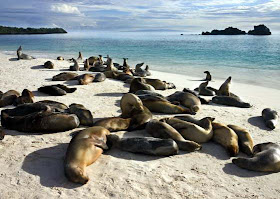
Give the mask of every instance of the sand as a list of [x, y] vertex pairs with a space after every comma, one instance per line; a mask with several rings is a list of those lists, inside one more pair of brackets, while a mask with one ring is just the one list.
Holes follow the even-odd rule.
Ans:
[[[93, 164], [86, 169], [90, 178], [89, 182], [83, 186], [69, 182], [64, 175], [63, 166], [63, 160], [68, 144], [71, 139], [71, 133], [82, 128], [70, 131], [45, 135], [24, 133], [16, 131], [6, 130], [6, 137], [0, 143], [0, 199], [13, 198], [100, 198], [208, 198], [279, 198], [280, 190], [279, 183], [280, 173], [266, 173], [249, 171], [239, 168], [231, 163], [231, 159], [223, 147], [212, 142], [204, 144], [201, 151], [190, 153], [182, 152], [178, 155], [169, 157], [157, 157], [120, 151], [115, 149], [106, 152]], [[119, 102], [122, 95], [128, 91], [129, 87], [122, 82], [108, 79], [104, 82], [87, 85], [76, 85], [76, 81], [64, 82], [64, 84], [78, 88], [76, 92], [58, 97], [48, 96], [36, 91], [40, 86], [59, 83], [50, 81], [53, 76], [69, 68], [70, 64], [66, 61], [51, 60], [55, 63], [55, 69], [44, 69], [41, 65], [48, 59], [23, 60], [17, 61], [14, 55], [8, 55], [0, 54], [0, 90], [4, 92], [13, 88], [20, 92], [26, 88], [34, 92], [36, 101], [48, 99], [62, 102], [68, 105], [72, 103], [79, 103], [91, 110], [95, 119], [105, 117], [118, 116], [120, 112]], [[248, 109], [213, 105], [203, 105], [201, 111], [193, 117], [199, 119], [206, 116], [216, 117], [216, 121], [228, 124], [235, 124], [247, 129], [251, 134], [256, 144], [270, 141], [280, 143], [280, 129], [279, 124], [274, 131], [267, 129], [259, 116], [263, 108], [270, 107], [280, 112], [280, 90], [273, 89], [238, 83], [238, 76], [233, 76], [231, 90], [254, 106]], [[172, 82], [177, 86], [177, 90], [181, 90], [185, 87], [193, 89], [201, 83], [193, 77], [152, 71], [153, 77]], [[129, 132], [119, 132], [118, 134], [125, 137], [144, 136], [149, 136], [144, 130]], [[210, 86], [217, 87], [231, 74], [225, 74], [224, 80], [216, 80], [214, 75], [215, 82], [211, 82]], [[172, 94], [175, 90], [158, 91], [164, 95]], [[154, 118], [161, 118], [167, 116], [162, 114], [154, 114]]]

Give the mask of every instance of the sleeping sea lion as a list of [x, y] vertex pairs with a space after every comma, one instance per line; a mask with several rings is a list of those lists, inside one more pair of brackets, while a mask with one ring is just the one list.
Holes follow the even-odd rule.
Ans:
[[239, 99], [235, 97], [227, 96], [217, 96], [213, 97], [211, 101], [214, 103], [224, 105], [237, 107], [242, 108], [249, 108], [253, 106], [248, 103], [244, 102]]
[[179, 150], [177, 145], [176, 142], [171, 139], [165, 139], [146, 137], [125, 138], [119, 138], [117, 135], [111, 134], [107, 136], [108, 141], [113, 143], [113, 146], [115, 146], [121, 150], [130, 152], [135, 153], [140, 153], [149, 155], [162, 156], [169, 156], [178, 154]]
[[76, 59], [72, 58], [74, 63], [74, 65], [72, 66], [70, 66], [69, 70], [72, 71], [79, 71], [80, 70], [79, 65]]
[[196, 93], [194, 91], [187, 88], [184, 88], [183, 91], [184, 92], [190, 93], [196, 96], [201, 102], [201, 104], [209, 104], [209, 101], [211, 100], [206, 100], [206, 99], [201, 97]]
[[127, 118], [115, 117], [111, 117], [109, 118], [104, 118], [97, 121], [92, 125], [95, 126], [101, 126], [107, 129], [111, 132], [118, 131], [127, 130], [129, 128], [131, 120], [131, 118]]
[[172, 83], [168, 83], [164, 81], [162, 81], [158, 79], [144, 78], [145, 82], [150, 85], [152, 86], [157, 90], [175, 89], [177, 87]]
[[174, 140], [177, 144], [179, 148], [179, 149], [190, 152], [198, 150], [200, 150], [202, 146], [195, 142], [187, 140], [186, 141], [178, 131], [168, 124], [164, 122], [159, 121], [155, 119], [153, 119], [148, 122], [146, 126], [146, 131], [154, 137], [157, 138], [167, 139], [170, 138]]
[[44, 100], [36, 102], [37, 103], [43, 104], [50, 107], [53, 112], [66, 112], [68, 108], [68, 106], [62, 103], [56, 101], [48, 100]]
[[68, 94], [66, 93], [71, 93], [75, 92], [77, 88], [69, 88], [66, 86], [59, 84], [55, 85], [45, 86], [43, 86], [39, 88], [38, 87], [38, 91], [43, 92], [41, 93], [45, 93], [52, 96], [60, 96]]
[[87, 84], [92, 83], [95, 78], [95, 75], [93, 74], [85, 74], [81, 75], [77, 78], [80, 85], [89, 85]]
[[22, 91], [22, 95], [17, 98], [14, 102], [15, 107], [16, 106], [21, 104], [30, 103], [34, 103], [34, 96], [32, 92], [27, 89], [25, 89]]
[[134, 93], [138, 91], [139, 90], [154, 90], [154, 87], [150, 86], [152, 85], [146, 84], [146, 83], [144, 79], [142, 78], [137, 78], [133, 79], [130, 85], [130, 88], [129, 93]]
[[80, 123], [81, 125], [88, 126], [92, 126], [93, 124], [93, 117], [91, 112], [82, 105], [80, 104], [76, 104], [74, 103], [70, 105], [68, 110], [69, 112], [69, 113], [77, 115], [78, 119], [79, 117]]
[[240, 151], [248, 155], [249, 156], [253, 155], [253, 149], [254, 145], [253, 140], [250, 134], [247, 130], [235, 125], [228, 125], [228, 127], [232, 129], [237, 134], [238, 138], [238, 140]]
[[104, 73], [97, 73], [94, 78], [93, 82], [102, 82], [106, 80], [106, 75], [105, 77]]
[[199, 95], [206, 96], [214, 96], [215, 94], [215, 92], [211, 90], [207, 89], [208, 81], [201, 83], [199, 87]]
[[57, 75], [53, 76], [52, 81], [64, 81], [73, 80], [77, 78], [78, 74], [70, 72], [65, 72], [61, 73]]
[[44, 67], [48, 69], [54, 69], [54, 63], [50, 61], [48, 61], [44, 63]]
[[279, 117], [277, 112], [269, 108], [264, 108], [266, 109], [263, 109], [262, 113], [262, 117], [264, 120], [266, 126], [271, 129], [275, 129], [277, 125], [278, 121], [278, 119]]
[[269, 143], [264, 143], [255, 145], [253, 149], [253, 154], [255, 155], [251, 158], [241, 158], [233, 159], [232, 162], [236, 165], [240, 167], [245, 169], [254, 171], [271, 172], [279, 172], [280, 170], [280, 147], [277, 143], [267, 142]]
[[103, 149], [107, 149], [106, 141], [107, 141], [106, 135], [109, 135], [110, 133], [108, 130], [102, 127], [91, 127], [81, 131], [76, 135], [72, 138], [66, 152], [64, 164], [64, 171], [67, 178], [71, 181], [77, 183], [85, 184], [88, 182], [89, 178], [85, 172], [85, 168], [90, 165], [97, 160], [102, 153]]
[[13, 90], [10, 90], [4, 93], [2, 93], [2, 95], [0, 99], [0, 108], [3, 107], [11, 105], [13, 105], [15, 101], [20, 95], [17, 91]]
[[237, 155], [239, 151], [238, 138], [237, 134], [230, 128], [225, 125], [221, 123], [212, 122], [213, 129], [214, 133], [213, 136], [213, 140], [221, 145], [226, 148], [230, 156], [235, 156]]

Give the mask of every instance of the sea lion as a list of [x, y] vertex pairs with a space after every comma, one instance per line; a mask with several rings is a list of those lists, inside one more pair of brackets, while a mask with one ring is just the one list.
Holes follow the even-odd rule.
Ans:
[[94, 78], [93, 82], [102, 82], [106, 80], [106, 77], [104, 73], [97, 73]]
[[127, 63], [128, 58], [123, 58], [123, 67], [126, 68], [130, 68], [130, 67]]
[[90, 66], [89, 63], [88, 59], [86, 59], [84, 63], [84, 71], [89, 71]]
[[251, 158], [237, 158], [232, 160], [233, 163], [238, 166], [245, 169], [254, 171], [271, 172], [279, 172], [280, 170], [280, 147], [278, 144], [270, 142], [266, 142], [268, 143], [263, 143], [255, 145], [253, 149], [253, 154], [255, 155]]
[[92, 56], [88, 58], [89, 64], [92, 65], [99, 60], [99, 57], [93, 56]]
[[70, 66], [69, 70], [72, 71], [79, 71], [80, 70], [79, 65], [76, 59], [72, 58], [72, 59], [74, 63], [74, 65], [72, 66]]
[[198, 98], [199, 98], [199, 99], [201, 102], [201, 104], [209, 104], [209, 101], [211, 100], [206, 100], [206, 99], [201, 97], [196, 93], [194, 91], [187, 88], [184, 88], [183, 91], [184, 92], [190, 93], [194, 95]]
[[50, 61], [48, 61], [44, 63], [44, 67], [48, 69], [54, 69], [54, 63]]
[[237, 134], [238, 138], [238, 140], [240, 151], [250, 156], [254, 155], [253, 154], [253, 146], [254, 148], [253, 140], [250, 134], [247, 130], [235, 125], [226, 125], [230, 128]]
[[132, 109], [143, 110], [143, 106], [144, 106], [141, 100], [138, 96], [137, 96], [133, 94], [129, 93], [124, 95], [123, 95], [120, 102], [121, 111], [122, 111], [121, 117], [124, 118], [130, 118], [132, 116], [131, 111], [132, 113]]
[[217, 93], [217, 95], [222, 96], [230, 96], [229, 86], [231, 83], [231, 77], [230, 75], [220, 87]]
[[58, 60], [62, 61], [63, 60], [65, 59], [61, 56], [58, 56], [57, 59]]
[[178, 131], [184, 138], [195, 142], [202, 143], [208, 142], [213, 136], [212, 122], [212, 118], [207, 117], [202, 119], [201, 120], [201, 126], [197, 125], [197, 124], [185, 121], [175, 118], [168, 118], [164, 119], [165, 122], [170, 125]]
[[40, 103], [34, 103], [32, 104], [26, 104], [20, 105], [13, 109], [6, 109], [1, 111], [1, 122], [3, 127], [8, 129], [21, 131], [24, 132], [60, 132], [70, 130], [75, 128], [79, 126], [79, 120], [77, 116], [73, 114], [60, 113], [56, 113], [52, 112], [50, 107]]
[[20, 95], [17, 91], [13, 90], [10, 90], [2, 94], [1, 98], [0, 99], [0, 108], [3, 107], [11, 105], [13, 105], [15, 101]]
[[211, 81], [212, 79], [211, 75], [209, 71], [204, 71], [205, 74], [206, 72], [206, 76], [205, 80], [207, 81]]
[[77, 88], [69, 88], [63, 85], [59, 84], [56, 85], [44, 86], [43, 86], [39, 88], [38, 89], [39, 92], [45, 93], [52, 96], [59, 96], [66, 95], [68, 93], [72, 93], [77, 90], [75, 89]]
[[140, 63], [135, 66], [135, 74], [136, 76], [145, 77], [147, 76], [147, 73], [145, 69], [144, 71], [141, 67], [144, 65], [144, 61], [143, 63]]
[[212, 122], [216, 119], [212, 117], [206, 117], [202, 119], [199, 120], [192, 117], [193, 116], [187, 115], [179, 115], [181, 116], [177, 116], [173, 117], [187, 122], [193, 123], [203, 128], [208, 128], [208, 122], [205, 122], [205, 118], [209, 119]]
[[76, 104], [74, 103], [70, 105], [68, 110], [69, 112], [69, 113], [77, 115], [80, 121], [80, 124], [86, 126], [92, 126], [93, 124], [93, 117], [91, 112], [82, 105], [80, 104]]
[[146, 84], [145, 80], [142, 78], [137, 78], [133, 79], [130, 85], [130, 88], [129, 93], [134, 93], [138, 91], [139, 90], [154, 90], [154, 87], [148, 84]]
[[95, 78], [95, 75], [91, 74], [85, 74], [81, 75], [77, 78], [80, 85], [86, 85], [90, 83], [92, 83]]
[[[75, 60], [78, 62], [83, 62], [83, 57], [81, 52], [79, 52], [79, 55], [77, 59]], [[74, 62], [74, 59], [73, 60]]]
[[211, 101], [214, 103], [224, 105], [237, 107], [242, 108], [249, 108], [253, 106], [248, 103], [244, 102], [239, 99], [235, 97], [227, 96], [217, 96], [213, 97]]
[[135, 95], [139, 96], [144, 95], [148, 95], [155, 96], [163, 98], [166, 98], [164, 96], [160, 94], [153, 91], [147, 90], [137, 90], [139, 91], [135, 92]]
[[104, 64], [103, 57], [102, 55], [98, 55], [99, 57], [99, 63], [103, 65]]
[[264, 108], [266, 109], [263, 109], [262, 113], [262, 117], [264, 120], [266, 126], [271, 129], [275, 129], [277, 125], [278, 121], [278, 119], [279, 117], [277, 112], [269, 108]]
[[113, 143], [113, 146], [115, 146], [121, 150], [130, 152], [135, 153], [140, 153], [149, 155], [162, 156], [169, 156], [178, 154], [179, 151], [178, 146], [174, 140], [170, 139], [164, 139], [148, 137], [123, 138], [119, 138], [117, 135], [111, 134], [107, 136], [108, 141]]
[[190, 152], [198, 150], [200, 150], [202, 146], [195, 142], [187, 140], [186, 141], [178, 131], [168, 124], [164, 122], [159, 121], [155, 119], [148, 121], [145, 130], [154, 137], [157, 138], [167, 139], [170, 138], [174, 140], [177, 144], [179, 148], [179, 149]]
[[111, 132], [118, 131], [127, 130], [129, 128], [131, 120], [131, 118], [126, 118], [126, 119], [119, 117], [112, 117], [108, 118], [104, 118], [97, 121], [92, 125], [95, 126], [101, 126], [107, 129]]
[[175, 93], [166, 97], [167, 100], [171, 102], [178, 102], [182, 105], [190, 109], [192, 113], [194, 113], [198, 112], [201, 108], [201, 100], [200, 102], [199, 98], [192, 94], [187, 92], [176, 91]]
[[150, 85], [152, 86], [157, 90], [175, 89], [177, 87], [172, 83], [168, 83], [164, 81], [162, 81], [158, 79], [144, 78], [145, 82]]
[[103, 149], [107, 149], [106, 141], [107, 141], [106, 135], [109, 135], [110, 133], [108, 130], [102, 127], [91, 127], [81, 131], [76, 135], [72, 138], [66, 152], [64, 164], [64, 171], [67, 178], [71, 181], [77, 183], [85, 184], [88, 182], [89, 178], [85, 172], [85, 168], [90, 165], [98, 159], [102, 153]]
[[237, 135], [232, 129], [221, 123], [212, 122], [213, 129], [214, 133], [213, 136], [213, 140], [224, 147], [225, 147], [228, 152], [230, 156], [236, 156], [239, 152], [238, 137]]
[[199, 85], [199, 95], [206, 96], [214, 96], [215, 94], [215, 92], [211, 90], [207, 89], [208, 81], [204, 82]]
[[73, 80], [77, 78], [78, 76], [78, 74], [70, 72], [64, 72], [62, 73], [61, 73], [57, 75], [53, 76], [52, 81], [64, 81]]
[[18, 60], [23, 59], [24, 60], [28, 60], [35, 59], [35, 58], [26, 54], [23, 54], [21, 45], [17, 50], [17, 54]]
[[151, 72], [149, 71], [149, 67], [150, 66], [146, 65], [145, 70], [147, 76], [151, 76]]
[[108, 57], [107, 60], [107, 68], [106, 66], [105, 71], [118, 71], [118, 69], [114, 66], [112, 58]]
[[130, 131], [140, 129], [144, 129], [146, 125], [152, 118], [152, 114], [148, 108], [144, 106], [143, 107], [142, 109], [133, 108], [131, 112], [131, 119], [130, 124], [128, 130]]
[[176, 114], [183, 113], [187, 113], [192, 114], [193, 112], [188, 108], [175, 105], [171, 103], [167, 100], [160, 97], [154, 96], [145, 95], [141, 95], [139, 96], [143, 103], [145, 107], [147, 107], [150, 111], [159, 113]]
[[3, 130], [1, 126], [0, 129], [0, 140], [3, 140], [5, 136], [5, 132]]
[[14, 105], [16, 106], [21, 104], [30, 103], [34, 103], [34, 96], [32, 92], [27, 89], [24, 89], [22, 92], [21, 96], [20, 96], [14, 101]]
[[36, 102], [42, 104], [49, 106], [53, 112], [62, 112], [62, 113], [67, 111], [68, 110], [68, 106], [62, 103], [56, 101], [48, 100], [44, 100]]
[[60, 84], [55, 84], [57, 85], [52, 85], [57, 87], [61, 89], [62, 89], [68, 93], [72, 93], [76, 91], [78, 89], [76, 88], [70, 88], [64, 85]]

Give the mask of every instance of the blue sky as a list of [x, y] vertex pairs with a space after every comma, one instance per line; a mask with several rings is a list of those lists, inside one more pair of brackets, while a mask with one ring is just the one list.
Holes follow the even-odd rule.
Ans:
[[128, 31], [159, 30], [175, 30], [184, 32], [199, 33], [202, 31], [211, 30], [215, 28], [219, 29], [223, 29], [229, 26], [237, 27], [246, 31], [253, 28], [253, 25], [264, 24], [268, 26], [273, 31], [280, 32], [280, 0], [83, 0], [81, 1], [75, 0], [0, 0], [0, 25], [28, 27], [62, 27], [69, 31], [89, 30]]

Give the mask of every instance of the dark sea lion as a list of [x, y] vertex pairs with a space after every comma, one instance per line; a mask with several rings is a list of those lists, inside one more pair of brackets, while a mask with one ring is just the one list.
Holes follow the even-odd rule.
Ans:
[[206, 72], [206, 76], [205, 80], [207, 81], [211, 81], [212, 79], [211, 75], [209, 71], [204, 71], [205, 74]]
[[86, 85], [93, 82], [93, 81], [95, 77], [95, 75], [91, 74], [84, 74], [78, 77], [78, 81], [80, 85]]
[[3, 94], [2, 90], [1, 92], [0, 90], [0, 100], [2, 98]]
[[211, 90], [207, 89], [208, 81], [201, 83], [199, 87], [199, 95], [206, 96], [214, 96], [215, 94], [215, 92]]
[[130, 89], [129, 91], [130, 93], [134, 93], [138, 91], [139, 90], [154, 90], [154, 89], [151, 85], [147, 84], [146, 83], [144, 79], [142, 78], [137, 78], [133, 79], [130, 85]]
[[3, 107], [7, 106], [12, 105], [14, 104], [16, 100], [20, 95], [17, 91], [13, 90], [10, 90], [4, 93], [2, 93], [2, 95], [0, 99], [0, 108]]
[[63, 60], [65, 59], [61, 56], [58, 56], [57, 59], [58, 60], [62, 61]]
[[232, 129], [237, 134], [238, 138], [238, 140], [240, 151], [250, 156], [254, 155], [253, 154], [253, 149], [254, 145], [253, 140], [250, 134], [247, 130], [235, 125], [228, 125], [228, 127]]
[[127, 68], [131, 68], [130, 67], [127, 63], [128, 58], [123, 58], [123, 67]]
[[197, 124], [185, 121], [175, 118], [168, 118], [164, 119], [165, 122], [170, 125], [178, 131], [185, 139], [200, 143], [204, 143], [209, 141], [213, 136], [212, 121], [210, 118], [206, 117], [207, 118], [203, 118], [200, 123], [201, 125], [202, 126], [197, 125]]
[[26, 104], [20, 105], [13, 109], [8, 109], [2, 110], [1, 115], [1, 120], [2, 126], [8, 129], [21, 131], [24, 132], [61, 132], [73, 129], [79, 126], [79, 120], [77, 116], [73, 114], [60, 113], [56, 113], [52, 112], [50, 107], [39, 103], [35, 103], [33, 104]]
[[77, 59], [77, 62], [83, 62], [83, 57], [81, 52], [79, 52], [79, 55]]
[[89, 71], [90, 65], [89, 64], [89, 60], [87, 58], [84, 63], [84, 71]]
[[86, 126], [92, 126], [93, 124], [93, 117], [91, 112], [82, 105], [80, 104], [75, 104], [75, 103], [70, 105], [68, 110], [69, 112], [69, 113], [77, 115], [80, 121], [80, 124]]
[[27, 89], [25, 89], [22, 91], [22, 95], [17, 98], [14, 102], [15, 107], [16, 106], [21, 104], [30, 103], [34, 103], [34, 96], [32, 92]]
[[167, 100], [171, 102], [178, 102], [182, 105], [188, 108], [194, 113], [198, 112], [201, 108], [201, 102], [198, 97], [188, 92], [186, 92], [176, 91], [175, 93], [166, 97]]
[[231, 83], [231, 76], [227, 78], [225, 82], [221, 85], [217, 93], [217, 95], [222, 96], [230, 96], [229, 86]]
[[106, 75], [105, 77], [104, 73], [97, 73], [94, 78], [93, 82], [102, 82], [106, 80]]
[[105, 68], [107, 68], [98, 62], [94, 62], [92, 67], [90, 67], [89, 71], [94, 72], [105, 72]]
[[179, 149], [190, 152], [198, 150], [200, 150], [202, 146], [195, 142], [187, 140], [185, 140], [179, 132], [167, 123], [163, 122], [153, 119], [148, 122], [146, 126], [146, 131], [154, 137], [157, 138], [167, 139], [170, 138], [174, 140], [177, 144], [179, 148]]
[[126, 118], [126, 119], [119, 117], [112, 117], [108, 118], [104, 118], [97, 121], [92, 125], [95, 126], [101, 126], [109, 130], [110, 132], [119, 131], [127, 130], [129, 128], [130, 124], [131, 118]]
[[164, 96], [160, 94], [153, 91], [147, 90], [137, 90], [139, 91], [135, 92], [135, 95], [139, 95], [137, 96], [144, 95], [148, 95], [155, 96], [163, 98], [166, 98]]
[[0, 140], [3, 140], [5, 136], [5, 132], [3, 130], [1, 126], [0, 129]]
[[206, 100], [206, 99], [201, 97], [196, 93], [194, 91], [187, 88], [184, 88], [183, 91], [184, 92], [190, 93], [194, 95], [199, 98], [199, 99], [201, 102], [201, 104], [209, 104], [209, 101], [211, 100]]
[[97, 55], [99, 56], [99, 60], [100, 64], [104, 64], [103, 57], [102, 55]]
[[145, 70], [147, 76], [151, 76], [151, 72], [149, 71], [149, 67], [150, 66], [146, 65]]
[[130, 152], [135, 153], [140, 153], [149, 155], [162, 156], [169, 156], [178, 154], [179, 150], [177, 145], [176, 142], [171, 139], [164, 139], [147, 137], [127, 138], [120, 138], [116, 135], [111, 134], [107, 136], [108, 141], [112, 142], [114, 147], [115, 146], [121, 150]]
[[35, 59], [35, 58], [26, 54], [23, 54], [21, 45], [17, 50], [17, 52], [18, 60], [23, 59], [24, 60], [28, 60]]
[[232, 162], [236, 165], [240, 167], [245, 169], [254, 171], [271, 172], [279, 172], [280, 170], [280, 147], [277, 143], [267, 142], [269, 143], [264, 143], [255, 145], [253, 149], [253, 154], [255, 155], [251, 158], [241, 158], [233, 159]]
[[64, 72], [62, 73], [61, 73], [57, 75], [53, 76], [52, 81], [64, 81], [73, 80], [77, 78], [78, 76], [78, 74], [70, 72]]
[[70, 66], [69, 70], [72, 71], [79, 71], [80, 69], [79, 65], [77, 61], [77, 60], [72, 58], [74, 63], [74, 65], [72, 66]]
[[56, 101], [48, 100], [44, 100], [36, 102], [38, 103], [49, 106], [53, 112], [66, 112], [66, 111], [68, 108], [68, 106], [62, 103]]
[[168, 83], [164, 81], [162, 81], [158, 79], [144, 78], [145, 82], [150, 85], [152, 86], [157, 90], [175, 89], [177, 87], [172, 83]]
[[236, 156], [239, 152], [238, 137], [236, 133], [230, 128], [225, 125], [220, 123], [212, 122], [213, 129], [214, 133], [213, 136], [213, 140], [224, 147], [225, 147], [228, 152], [230, 156]]
[[105, 137], [111, 133], [108, 130], [102, 127], [91, 127], [79, 132], [78, 134], [73, 137], [67, 149], [64, 164], [64, 171], [67, 178], [71, 181], [77, 183], [85, 184], [88, 182], [89, 178], [85, 172], [86, 167], [90, 165], [96, 161], [100, 156], [102, 154], [103, 150], [108, 148], [106, 144], [107, 138]]
[[249, 108], [253, 106], [248, 103], [244, 102], [239, 99], [235, 97], [227, 96], [217, 96], [213, 97], [211, 101], [214, 103], [224, 105], [237, 107], [242, 108]]
[[54, 63], [50, 61], [48, 61], [44, 63], [44, 67], [48, 69], [54, 69]]
[[55, 84], [57, 85], [52, 85], [62, 89], [68, 93], [72, 93], [76, 91], [78, 89], [76, 88], [70, 88], [64, 85], [60, 84]]
[[89, 64], [92, 65], [99, 60], [99, 57], [95, 56], [92, 56], [88, 58]]
[[144, 71], [141, 67], [144, 65], [144, 61], [143, 63], [140, 63], [135, 66], [135, 74], [136, 76], [145, 77], [147, 76], [147, 73], [145, 69]]
[[278, 119], [279, 117], [277, 112], [269, 108], [264, 108], [266, 109], [263, 109], [262, 113], [262, 117], [264, 120], [266, 126], [271, 129], [275, 129], [277, 125], [278, 121]]
[[39, 91], [43, 93], [45, 93], [52, 96], [60, 96], [68, 94], [66, 93], [71, 93], [75, 92], [77, 88], [68, 88], [67, 86], [59, 84], [55, 85], [45, 86], [38, 88], [38, 92]]

